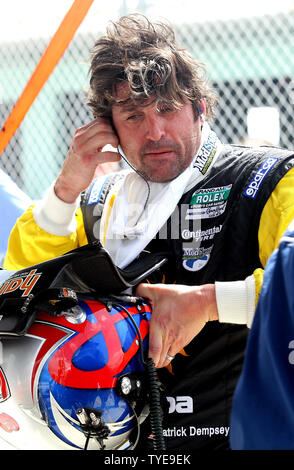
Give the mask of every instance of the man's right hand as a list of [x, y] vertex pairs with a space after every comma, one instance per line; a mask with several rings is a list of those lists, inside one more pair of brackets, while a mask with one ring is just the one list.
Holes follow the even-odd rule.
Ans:
[[106, 162], [116, 162], [120, 160], [119, 153], [108, 151], [102, 152], [103, 147], [109, 144], [116, 148], [119, 143], [118, 137], [109, 119], [98, 117], [86, 125], [76, 130], [70, 148], [63, 165], [61, 172], [56, 181], [54, 188], [56, 196], [63, 201], [67, 203], [73, 203], [82, 191], [89, 186], [94, 176], [98, 164]]

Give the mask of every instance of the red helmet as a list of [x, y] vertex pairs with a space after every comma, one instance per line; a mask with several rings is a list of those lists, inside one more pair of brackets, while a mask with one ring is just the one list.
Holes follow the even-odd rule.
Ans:
[[[140, 423], [148, 416], [149, 389], [145, 384], [154, 382], [154, 376], [150, 377], [149, 361], [145, 361], [144, 355], [147, 350], [151, 306], [142, 299], [120, 293], [125, 289], [132, 287], [163, 263], [162, 258], [151, 259], [149, 265], [139, 270], [133, 268], [128, 272], [123, 272], [114, 266], [107, 252], [98, 243], [68, 253], [62, 257], [16, 272], [0, 271], [0, 337], [4, 337], [0, 355], [0, 438], [14, 448], [25, 449], [69, 449], [86, 447], [92, 449], [116, 449], [127, 446], [135, 448]], [[1, 425], [1, 415], [17, 424], [10, 427], [18, 430], [9, 434], [6, 430], [8, 425]], [[5, 338], [13, 335], [15, 340]]]
[[[34, 322], [24, 337], [18, 339], [4, 341], [4, 360], [2, 364], [2, 374], [9, 392], [12, 406], [11, 415], [19, 424], [18, 434], [24, 448], [83, 449], [86, 444], [89, 449], [118, 449], [125, 445], [130, 446], [136, 444], [129, 441], [131, 431], [136, 430], [149, 412], [146, 390], [146, 376], [144, 366], [144, 353], [147, 347], [151, 309], [149, 305], [138, 301], [127, 302], [118, 298], [99, 301], [92, 298], [81, 298], [76, 305], [56, 318], [42, 311], [38, 313]], [[42, 422], [37, 434], [30, 435], [30, 444], [27, 439], [32, 428]], [[10, 437], [12, 445], [16, 433], [11, 433]], [[22, 411], [24, 416], [20, 424], [19, 415]], [[3, 411], [7, 409], [3, 401]], [[0, 398], [0, 414], [2, 405]]]

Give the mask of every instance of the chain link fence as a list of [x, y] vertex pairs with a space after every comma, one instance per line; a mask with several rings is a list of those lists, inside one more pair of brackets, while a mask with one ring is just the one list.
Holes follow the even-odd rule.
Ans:
[[[209, 79], [215, 88], [219, 98], [219, 106], [212, 126], [223, 142], [234, 143], [242, 142], [250, 137], [288, 148], [294, 148], [294, 128], [293, 117], [294, 95], [294, 13], [274, 15], [238, 20], [185, 24], [176, 27], [178, 41], [189, 48], [196, 57], [206, 63]], [[75, 129], [91, 119], [91, 115], [85, 104], [85, 91], [88, 85], [88, 65], [89, 53], [98, 35], [88, 34], [77, 34], [35, 101], [21, 125], [1, 156], [0, 165], [32, 199], [39, 198], [57, 175], [67, 152]], [[0, 43], [0, 126], [2, 126], [35, 68], [49, 41], [48, 37], [31, 41]]]

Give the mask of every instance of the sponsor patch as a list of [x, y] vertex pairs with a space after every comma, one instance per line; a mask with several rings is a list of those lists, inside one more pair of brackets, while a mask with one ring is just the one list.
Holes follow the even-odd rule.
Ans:
[[209, 218], [213, 218], [223, 214], [226, 208], [227, 202], [232, 186], [232, 184], [224, 186], [212, 188], [200, 189], [193, 193], [186, 215], [186, 220], [202, 218], [203, 219]]
[[216, 143], [217, 139], [216, 135], [213, 133], [209, 135], [207, 142], [203, 145], [199, 154], [197, 157], [193, 166], [194, 168], [198, 168], [199, 171], [204, 175], [207, 171], [212, 162], [216, 152]]
[[183, 262], [183, 266], [186, 270], [195, 272], [201, 270], [208, 262], [210, 258], [210, 254], [212, 250], [213, 246], [207, 248], [201, 247], [195, 249], [185, 248], [184, 249]]
[[90, 191], [89, 197], [88, 198], [87, 205], [90, 205], [95, 203], [100, 200], [102, 193], [103, 189], [109, 178], [109, 175], [105, 180], [103, 184], [101, 184], [101, 180], [98, 179], [98, 180], [94, 182]]
[[199, 230], [191, 231], [188, 229], [184, 229], [182, 232], [182, 238], [186, 240], [188, 240], [192, 238], [196, 241], [197, 241], [201, 242], [206, 240], [210, 240], [214, 238], [215, 234], [217, 234], [221, 231], [222, 227], [222, 225], [218, 225], [220, 226], [215, 226], [206, 230]]
[[263, 181], [267, 174], [274, 165], [278, 162], [279, 158], [269, 157], [262, 165], [258, 170], [255, 175], [251, 180], [249, 184], [243, 193], [243, 195], [252, 199], [255, 199], [256, 196], [263, 182]]

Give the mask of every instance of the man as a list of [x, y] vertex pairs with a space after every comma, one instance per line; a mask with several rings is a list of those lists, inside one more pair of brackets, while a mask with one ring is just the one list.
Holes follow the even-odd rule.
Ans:
[[[168, 252], [169, 260], [162, 272], [161, 283], [139, 285], [135, 293], [149, 299], [153, 306], [149, 350], [166, 390], [165, 410], [163, 426], [167, 449], [229, 449], [229, 423], [232, 395], [241, 370], [247, 334], [262, 281], [263, 267], [288, 223], [294, 217], [294, 169], [293, 152], [270, 148], [254, 149], [222, 145], [206, 121], [213, 117], [216, 100], [203, 75], [203, 65], [185, 50], [177, 46], [172, 29], [168, 25], [152, 23], [140, 15], [130, 15], [122, 18], [108, 29], [107, 34], [95, 43], [91, 64], [89, 102], [95, 120], [77, 130], [60, 174], [44, 200], [26, 212], [16, 225], [10, 239], [10, 246], [5, 265], [7, 269], [18, 269], [54, 257], [98, 238], [111, 255], [116, 265], [123, 268], [146, 252]], [[133, 170], [120, 172], [102, 180], [92, 180], [97, 165], [106, 161], [115, 161], [126, 156]], [[118, 152], [102, 151], [106, 143], [118, 148]], [[141, 439], [145, 450], [153, 439]]]
[[294, 430], [293, 426], [294, 412], [294, 390], [293, 381], [294, 359], [294, 293], [293, 289], [294, 279], [294, 220], [280, 241], [278, 249], [271, 255], [265, 269], [263, 285], [248, 340], [243, 370], [235, 392], [231, 423], [231, 444], [233, 449], [244, 450], [294, 450]]

